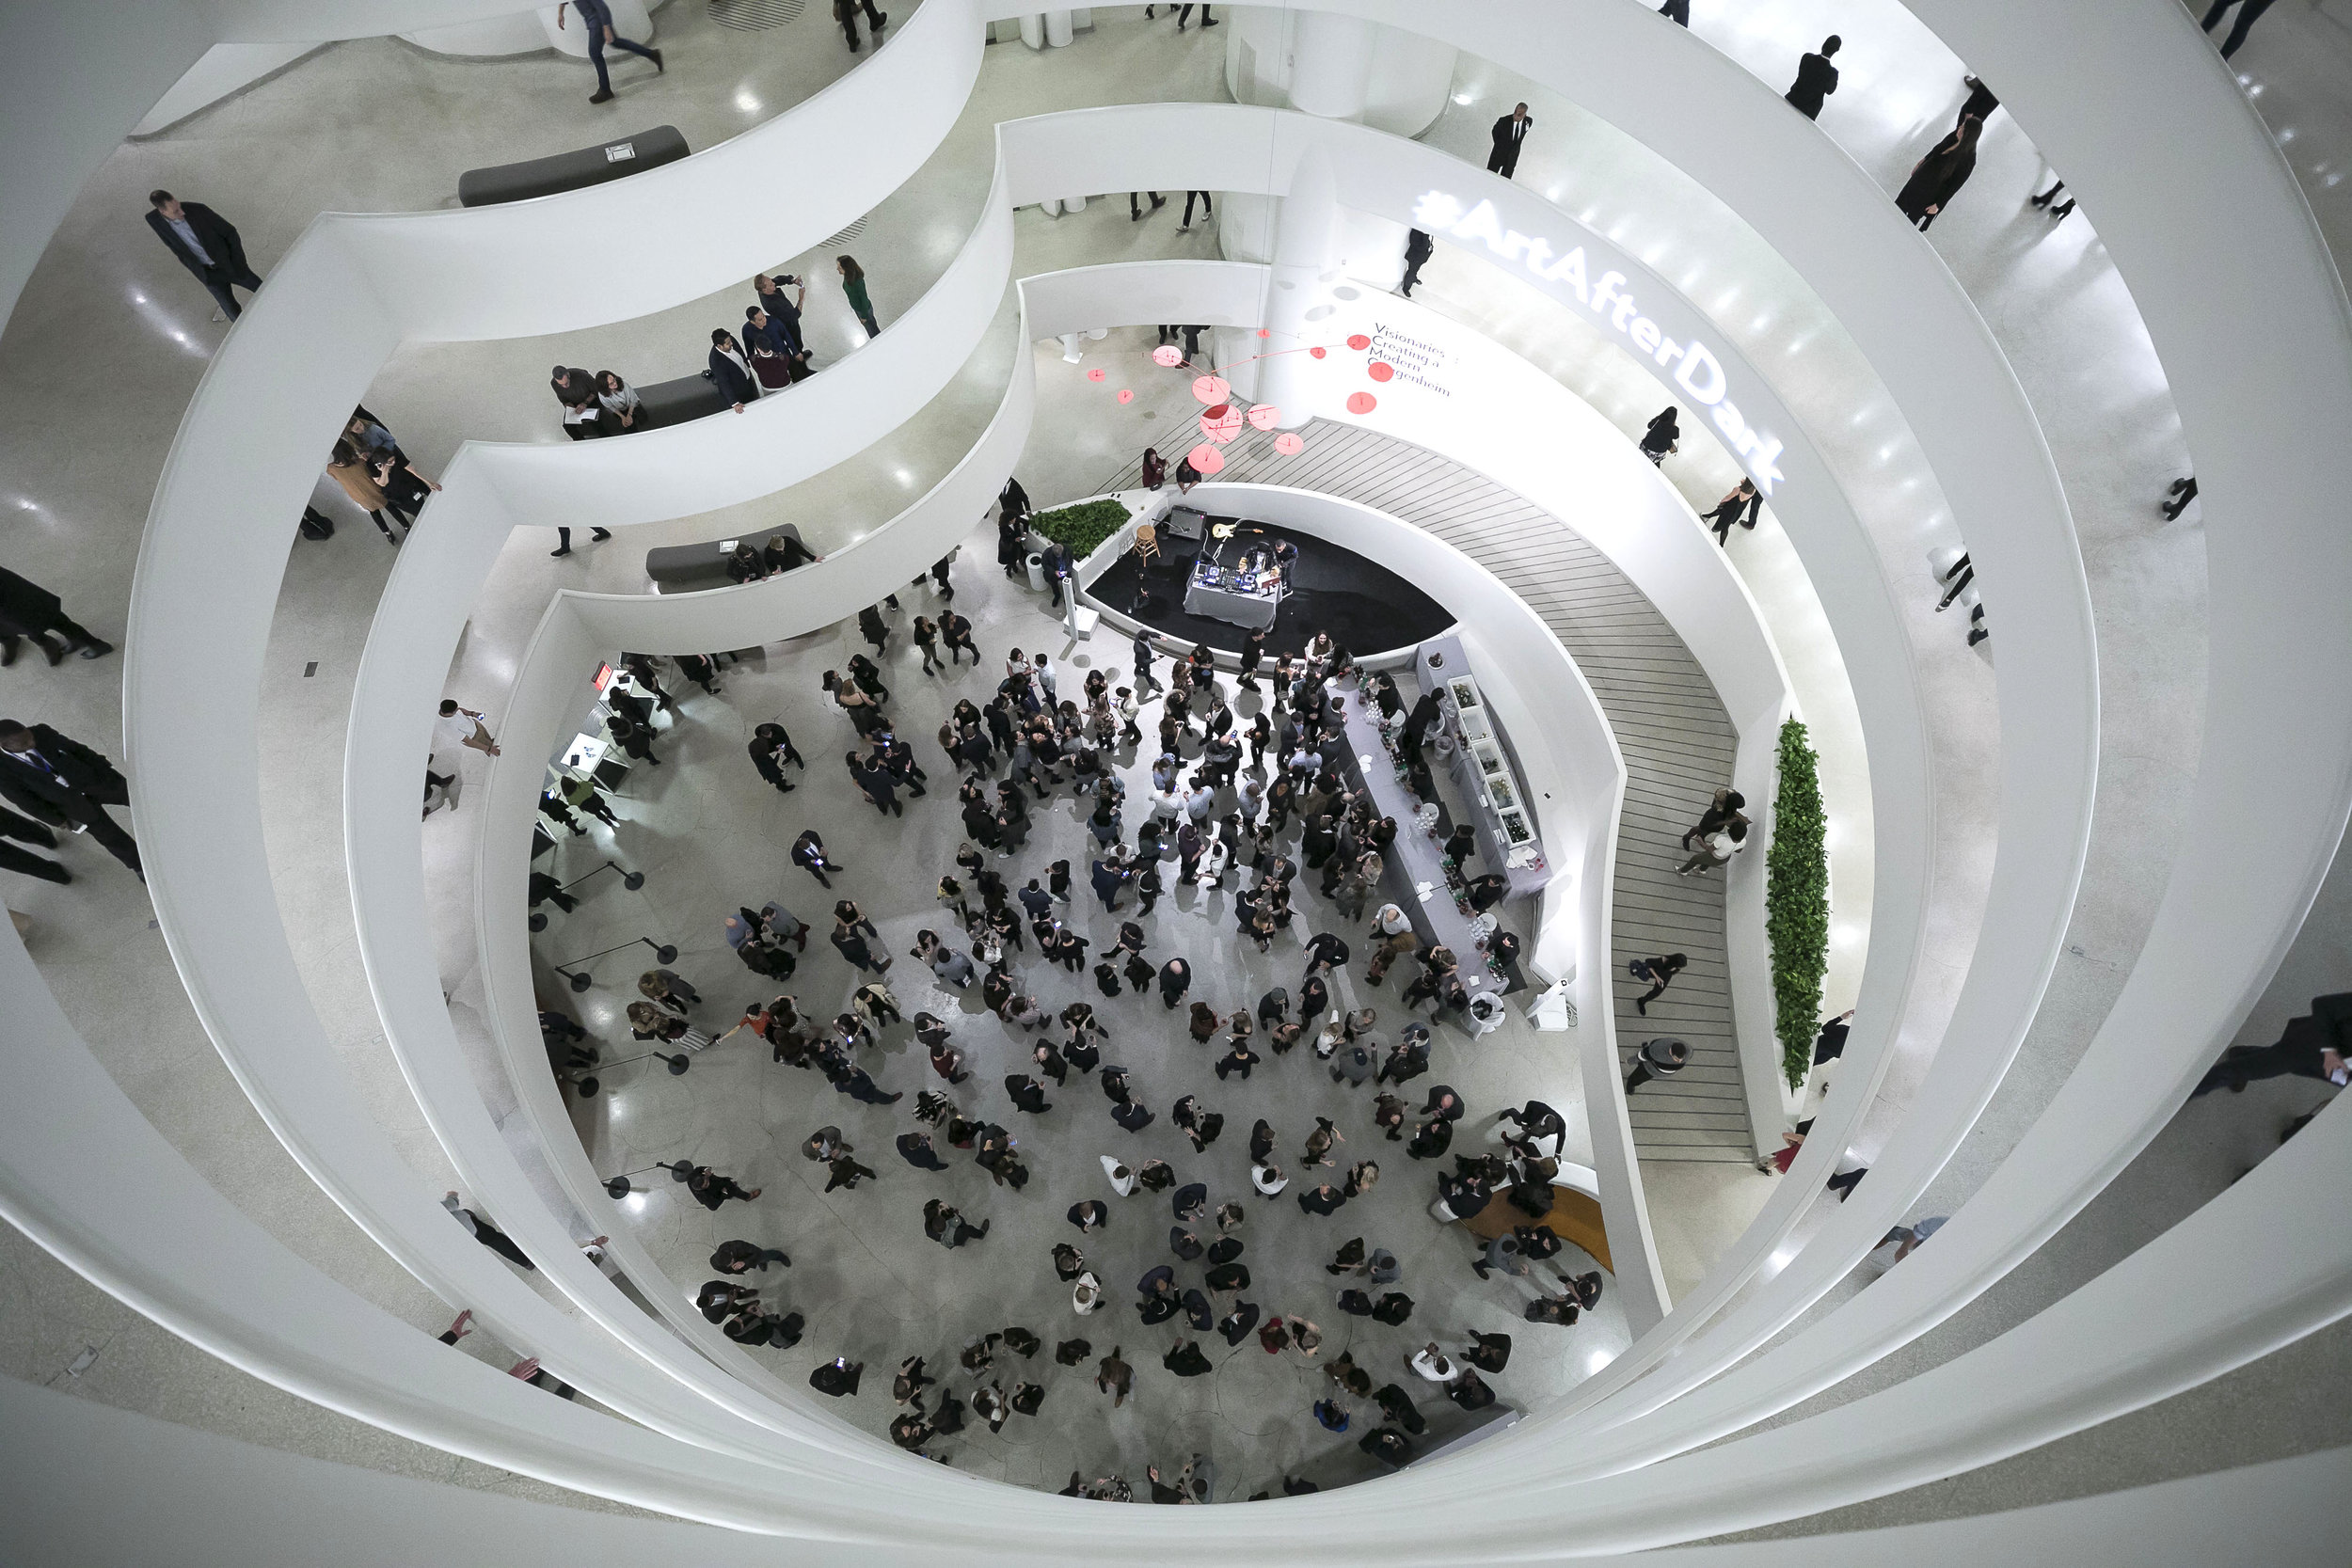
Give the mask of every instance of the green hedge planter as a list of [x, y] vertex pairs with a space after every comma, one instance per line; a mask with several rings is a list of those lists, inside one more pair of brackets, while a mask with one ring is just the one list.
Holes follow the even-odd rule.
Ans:
[[1790, 1089], [1801, 1086], [1809, 1071], [1826, 966], [1829, 910], [1824, 816], [1818, 780], [1817, 759], [1803, 723], [1792, 719], [1782, 726], [1778, 756], [1778, 783], [1768, 861], [1767, 929], [1772, 954], [1777, 1035], [1782, 1045], [1784, 1075]]
[[1123, 502], [1105, 499], [1032, 515], [1028, 523], [1033, 531], [1066, 547], [1074, 561], [1082, 561], [1127, 524], [1131, 515]]

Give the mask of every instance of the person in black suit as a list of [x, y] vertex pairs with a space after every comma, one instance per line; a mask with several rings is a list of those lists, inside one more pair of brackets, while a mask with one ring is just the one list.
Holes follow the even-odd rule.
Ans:
[[151, 210], [145, 220], [176, 257], [205, 286], [232, 323], [242, 312], [232, 292], [232, 286], [257, 292], [263, 280], [248, 265], [237, 230], [210, 208], [200, 203], [183, 203], [166, 189], [151, 191]]
[[1832, 35], [1825, 39], [1818, 53], [1809, 53], [1802, 55], [1795, 82], [1784, 96], [1787, 103], [1810, 119], [1817, 119], [1826, 97], [1835, 92], [1840, 74], [1831, 60], [1842, 45], [1839, 36]]
[[[2272, 4], [2274, 0], [2245, 0], [2236, 21], [2220, 48], [2221, 57], [2226, 60], [2233, 55], [2255, 23]], [[2225, 16], [2234, 0], [2217, 0], [2205, 15], [2201, 24], [2202, 30], [2210, 34]]]
[[2278, 1041], [2266, 1047], [2232, 1047], [2193, 1090], [2193, 1099], [2224, 1087], [2240, 1094], [2251, 1080], [2290, 1075], [2305, 1076], [2341, 1086], [2352, 1082], [2352, 1065], [2347, 1065], [2347, 1056], [2352, 1056], [2352, 991], [2314, 997], [2311, 1013], [2290, 1020]]
[[[73, 878], [63, 865], [43, 856], [36, 855], [5, 842], [0, 842], [0, 870], [8, 870], [61, 884], [70, 883]], [[43, 823], [0, 809], [0, 840], [14, 839], [53, 848], [57, 843], [55, 833]]]
[[13, 721], [0, 721], [0, 795], [45, 826], [86, 827], [94, 840], [144, 879], [135, 843], [104, 811], [106, 805], [128, 806], [127, 782], [105, 756], [63, 736], [45, 724], [27, 727]]
[[759, 399], [760, 389], [744, 352], [732, 334], [723, 327], [712, 330], [707, 374], [738, 413], [742, 412], [748, 403]]
[[788, 760], [805, 768], [805, 765], [781, 725], [771, 722], [758, 725], [748, 747], [749, 753], [761, 777], [783, 793], [790, 793], [797, 787], [787, 779], [782, 770], [783, 764]]
[[1518, 103], [1512, 114], [1498, 119], [1491, 131], [1492, 146], [1486, 171], [1499, 173], [1507, 179], [1514, 177], [1525, 135], [1534, 124], [1525, 103]]
[[43, 651], [53, 668], [69, 654], [78, 651], [83, 658], [95, 658], [113, 651], [113, 647], [65, 615], [59, 596], [13, 573], [0, 567], [0, 668], [14, 662], [19, 654], [22, 639], [29, 638]]
[[888, 13], [877, 11], [872, 0], [834, 0], [834, 12], [835, 19], [843, 27], [850, 50], [854, 54], [861, 49], [861, 41], [856, 27], [856, 14], [862, 7], [879, 46], [880, 35], [888, 22]]
[[[1434, 240], [1429, 234], [1418, 229], [1408, 230], [1408, 238], [1405, 252], [1406, 266], [1398, 290], [1400, 297], [1409, 298], [1411, 290], [1419, 280], [1421, 269], [1434, 253]], [[1249, 674], [1255, 668], [1257, 659], [1250, 657], [1244, 667], [1245, 685]], [[1263, 643], [1263, 634], [1252, 634], [1256, 642]]]
[[1690, 26], [1689, 0], [1665, 0], [1660, 8], [1659, 14], [1686, 28]]

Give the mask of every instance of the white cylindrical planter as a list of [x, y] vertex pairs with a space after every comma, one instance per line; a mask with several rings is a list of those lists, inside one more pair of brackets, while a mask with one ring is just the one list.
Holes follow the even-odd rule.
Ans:
[[[542, 7], [537, 14], [545, 43], [568, 55], [586, 60], [588, 49], [586, 25], [576, 12], [558, 6]], [[654, 26], [644, 0], [609, 0], [615, 34], [640, 43], [650, 43], [654, 37]], [[558, 10], [564, 10], [564, 25], [558, 26]], [[607, 58], [610, 65], [612, 52], [608, 51]]]
[[1371, 22], [1328, 11], [1308, 10], [1295, 13], [1294, 56], [1289, 96], [1295, 109], [1323, 118], [1356, 121], [1363, 117], [1379, 29]]
[[1065, 212], [1077, 212], [1085, 210], [1089, 198], [1082, 196], [1060, 198]]
[[1065, 8], [1046, 11], [1043, 18], [1046, 43], [1052, 47], [1065, 47], [1073, 41], [1073, 29], [1071, 10]]
[[1034, 50], [1042, 50], [1046, 45], [1045, 23], [1042, 13], [1026, 13], [1019, 18], [1022, 42]]

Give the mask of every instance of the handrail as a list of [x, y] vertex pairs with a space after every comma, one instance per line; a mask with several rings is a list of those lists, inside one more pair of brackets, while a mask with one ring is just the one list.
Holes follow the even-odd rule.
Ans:
[[[264, 1448], [11, 1380], [0, 1381], [0, 1508], [40, 1560], [233, 1560], [249, 1568], [306, 1568], [316, 1560], [318, 1518], [335, 1519], [342, 1539], [376, 1547], [369, 1562], [489, 1560], [521, 1568], [637, 1568], [644, 1562], [702, 1560], [717, 1553], [742, 1568], [801, 1568], [822, 1560], [804, 1547], [666, 1519], [628, 1519], [427, 1482]], [[1975, 1568], [1982, 1563], [2042, 1560], [2101, 1568], [2241, 1561], [2275, 1568], [2336, 1568], [2338, 1544], [2352, 1534], [2352, 1449], [2337, 1449], [2016, 1509], [1909, 1525], [1588, 1560], [1639, 1568]]]

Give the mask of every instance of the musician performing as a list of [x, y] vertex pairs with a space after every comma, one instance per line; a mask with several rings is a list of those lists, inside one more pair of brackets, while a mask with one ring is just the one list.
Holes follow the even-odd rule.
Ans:
[[[1207, 555], [1197, 558], [1184, 597], [1185, 613], [1251, 628], [1268, 628], [1274, 624], [1281, 599], [1288, 595], [1297, 555], [1296, 546], [1254, 526], [1238, 525], [1231, 519], [1216, 519], [1209, 525], [1214, 546]], [[1227, 545], [1239, 533], [1253, 536], [1242, 546], [1235, 564], [1227, 567], [1222, 560]]]

